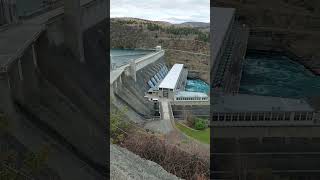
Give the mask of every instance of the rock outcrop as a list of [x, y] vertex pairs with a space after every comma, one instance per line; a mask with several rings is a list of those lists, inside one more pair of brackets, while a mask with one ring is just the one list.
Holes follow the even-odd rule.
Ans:
[[160, 180], [177, 180], [180, 179], [166, 171], [159, 165], [151, 161], [143, 159], [137, 155], [125, 149], [115, 145], [111, 144], [110, 147], [110, 174], [111, 180], [140, 180], [144, 179]]

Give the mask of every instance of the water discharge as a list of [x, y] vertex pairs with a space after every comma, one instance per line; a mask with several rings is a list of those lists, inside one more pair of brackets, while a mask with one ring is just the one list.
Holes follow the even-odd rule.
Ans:
[[193, 79], [195, 80], [188, 79], [187, 82], [185, 89], [186, 91], [197, 92], [202, 92], [208, 94], [209, 92], [209, 85], [205, 82], [199, 79]]
[[261, 95], [282, 97], [299, 98], [316, 96], [320, 96], [320, 76], [316, 76], [302, 65], [297, 63], [285, 56], [277, 55], [252, 54], [251, 54], [246, 57], [242, 76], [240, 89], [240, 93]]

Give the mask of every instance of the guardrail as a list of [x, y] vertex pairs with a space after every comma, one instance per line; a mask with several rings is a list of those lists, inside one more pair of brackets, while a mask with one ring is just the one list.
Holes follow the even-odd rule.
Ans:
[[168, 102], [169, 113], [170, 117], [170, 121], [172, 125], [173, 128], [176, 129], [177, 129], [175, 123], [175, 119], [173, 114], [172, 107], [170, 102]]

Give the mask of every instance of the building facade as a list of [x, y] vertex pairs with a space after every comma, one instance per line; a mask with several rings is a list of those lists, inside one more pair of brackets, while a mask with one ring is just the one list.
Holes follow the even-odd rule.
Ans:
[[275, 97], [271, 97], [252, 95], [240, 94], [235, 95], [226, 95], [221, 97], [217, 97], [218, 99], [215, 104], [212, 113], [212, 125], [215, 126], [284, 126], [289, 126], [312, 125], [316, 123], [315, 118], [315, 109], [310, 106], [306, 100]]

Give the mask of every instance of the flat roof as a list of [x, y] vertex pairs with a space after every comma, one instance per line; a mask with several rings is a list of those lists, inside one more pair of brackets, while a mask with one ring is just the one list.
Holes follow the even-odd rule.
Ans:
[[184, 91], [180, 91], [174, 96], [177, 97], [208, 97], [208, 95], [204, 93], [200, 92], [196, 92]]
[[210, 8], [211, 14], [211, 26], [210, 24], [211, 30], [211, 40], [212, 44], [211, 53], [212, 65], [214, 65], [215, 61], [216, 58], [222, 45], [228, 30], [231, 25], [232, 19], [236, 10], [233, 8], [224, 8], [212, 7]]
[[251, 95], [245, 94], [239, 94], [237, 95], [225, 95], [220, 97], [216, 97], [213, 104], [213, 111], [218, 112], [257, 112], [284, 111], [288, 112], [297, 111], [314, 111], [314, 109], [310, 106], [308, 102], [302, 99], [296, 99], [276, 97], [264, 96]]
[[174, 65], [170, 70], [163, 80], [162, 81], [159, 86], [159, 88], [164, 88], [173, 89], [175, 88], [178, 81], [180, 75], [183, 69], [184, 64], [174, 64]]

